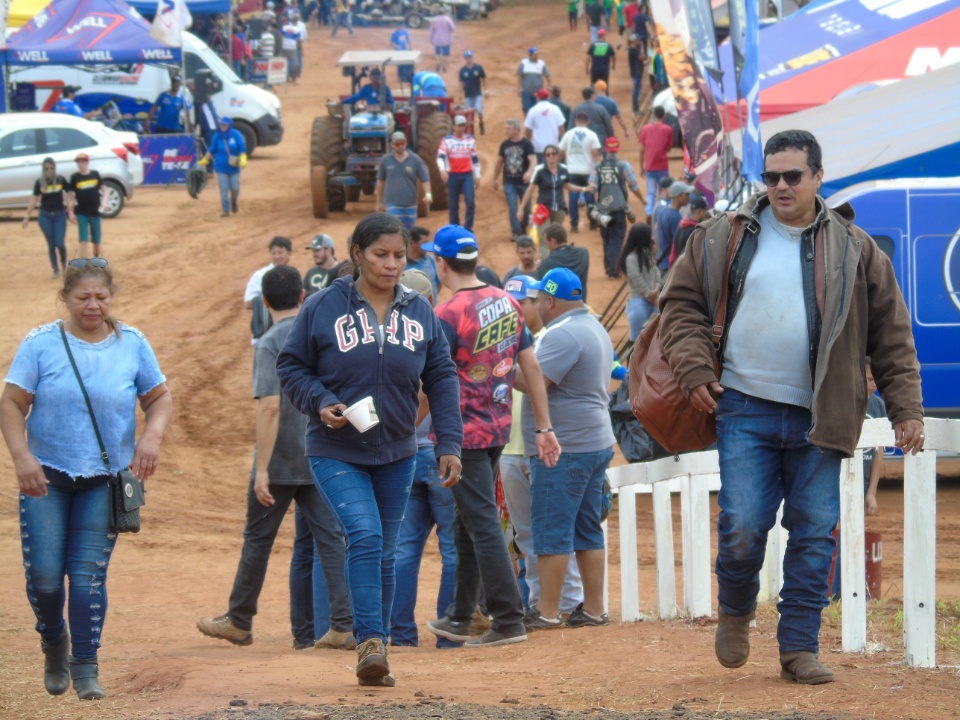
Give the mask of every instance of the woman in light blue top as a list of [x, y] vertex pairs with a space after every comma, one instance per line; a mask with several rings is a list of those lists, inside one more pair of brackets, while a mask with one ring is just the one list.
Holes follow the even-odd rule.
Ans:
[[[0, 429], [14, 462], [20, 490], [21, 535], [28, 598], [34, 611], [45, 659], [44, 685], [50, 694], [59, 695], [69, 688], [71, 678], [80, 699], [98, 699], [106, 696], [98, 683], [97, 655], [107, 604], [106, 571], [117, 536], [109, 531], [109, 477], [127, 466], [144, 481], [156, 471], [162, 436], [172, 413], [172, 399], [152, 349], [142, 333], [115, 320], [109, 313], [114, 290], [113, 277], [105, 258], [74, 259], [67, 264], [60, 296], [70, 315], [64, 323], [49, 323], [30, 332], [22, 343], [10, 367], [0, 401]], [[105, 469], [87, 405], [63, 344], [66, 337], [85, 387], [110, 460], [109, 473]], [[147, 419], [140, 441], [135, 441], [137, 400]], [[69, 577], [68, 623], [64, 621], [65, 577]]]

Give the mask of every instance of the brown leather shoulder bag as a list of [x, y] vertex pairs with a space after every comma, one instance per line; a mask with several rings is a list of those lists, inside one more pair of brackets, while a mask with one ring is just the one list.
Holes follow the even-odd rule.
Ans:
[[[629, 364], [629, 393], [633, 413], [647, 432], [668, 451], [675, 454], [702, 450], [717, 441], [715, 414], [700, 411], [693, 407], [677, 380], [661, 346], [659, 338], [660, 317], [658, 313], [646, 324], [633, 349]], [[712, 336], [715, 353], [719, 352], [719, 346], [723, 335], [726, 312], [730, 267], [738, 244], [741, 222], [728, 213], [731, 224], [731, 240], [728, 250], [719, 305], [714, 323]], [[714, 355], [715, 372], [719, 378], [719, 357]]]

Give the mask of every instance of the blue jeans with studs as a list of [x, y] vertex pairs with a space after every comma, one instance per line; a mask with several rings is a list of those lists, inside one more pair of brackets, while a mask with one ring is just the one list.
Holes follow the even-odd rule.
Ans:
[[[66, 604], [71, 635], [73, 656], [80, 660], [96, 659], [107, 608], [106, 573], [117, 536], [109, 531], [109, 477], [73, 478], [63, 472], [44, 466], [45, 475], [50, 482], [47, 495], [42, 497], [19, 496], [21, 535], [27, 595], [37, 619], [36, 629], [44, 640], [54, 642], [61, 637], [66, 625], [63, 611]], [[69, 593], [65, 586], [65, 578], [69, 578]]]

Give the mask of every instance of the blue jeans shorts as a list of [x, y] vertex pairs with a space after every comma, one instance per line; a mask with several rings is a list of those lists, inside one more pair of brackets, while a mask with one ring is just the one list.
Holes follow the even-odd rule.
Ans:
[[445, 56], [450, 57], [450, 45], [445, 45], [443, 46], [435, 46], [435, 54], [438, 56]]
[[549, 468], [537, 457], [531, 458], [531, 520], [535, 555], [567, 555], [577, 551], [605, 549], [601, 523], [601, 512], [603, 500], [602, 487], [605, 473], [613, 456], [612, 447], [600, 451], [588, 453], [563, 453], [555, 467]]

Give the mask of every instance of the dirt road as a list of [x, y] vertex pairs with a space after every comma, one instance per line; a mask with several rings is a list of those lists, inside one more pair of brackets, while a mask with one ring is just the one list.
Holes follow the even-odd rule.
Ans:
[[[351, 653], [291, 650], [287, 613], [286, 565], [290, 554], [292, 521], [283, 528], [269, 572], [251, 647], [237, 648], [200, 636], [193, 625], [199, 616], [223, 613], [240, 550], [245, 491], [254, 435], [254, 405], [249, 396], [252, 354], [241, 294], [250, 273], [267, 262], [266, 242], [276, 233], [295, 239], [295, 264], [304, 271], [310, 263], [306, 240], [321, 229], [335, 238], [342, 258], [348, 233], [372, 204], [368, 198], [321, 224], [311, 217], [307, 178], [307, 140], [313, 116], [324, 111], [323, 101], [346, 89], [334, 62], [343, 50], [386, 48], [390, 29], [365, 29], [331, 40], [311, 26], [303, 82], [280, 90], [287, 136], [279, 147], [260, 149], [243, 176], [240, 215], [221, 221], [213, 187], [195, 202], [182, 190], [142, 189], [117, 220], [104, 223], [106, 250], [120, 282], [115, 314], [146, 332], [157, 352], [175, 398], [176, 415], [164, 444], [160, 473], [151, 483], [143, 533], [120, 540], [110, 571], [110, 610], [103, 637], [102, 680], [111, 697], [96, 706], [79, 705], [73, 694], [51, 699], [41, 688], [42, 660], [23, 586], [14, 479], [6, 452], [0, 457], [0, 718], [170, 718], [213, 713], [233, 717], [310, 717], [293, 704], [341, 706], [332, 717], [459, 717], [572, 718], [575, 711], [603, 708], [625, 712], [664, 711], [668, 717], [726, 716], [724, 711], [763, 713], [762, 717], [812, 713], [852, 717], [955, 718], [960, 682], [956, 669], [905, 670], [895, 628], [871, 625], [871, 655], [840, 655], [837, 625], [824, 629], [824, 653], [840, 682], [817, 688], [796, 687], [776, 679], [775, 611], [762, 611], [750, 663], [739, 671], [724, 671], [713, 659], [711, 622], [620, 623], [615, 514], [611, 531], [611, 628], [536, 634], [528, 643], [499, 649], [436, 651], [424, 627], [419, 648], [399, 648], [391, 654], [398, 680], [396, 689], [372, 691], [356, 687]], [[479, 139], [484, 169], [492, 169], [504, 119], [520, 116], [514, 73], [528, 46], [536, 44], [572, 106], [583, 83], [584, 32], [568, 32], [564, 4], [500, 8], [489, 20], [460, 25], [453, 43], [454, 58], [470, 47], [489, 75], [488, 134]], [[61, 314], [39, 229], [0, 222], [0, 246], [8, 268], [0, 290], [0, 369], [6, 369], [21, 338], [32, 328]], [[960, 487], [945, 483], [939, 496], [938, 551], [939, 597], [954, 602], [960, 593]], [[501, 273], [515, 263], [502, 196], [490, 190], [488, 174], [479, 192], [477, 229], [485, 262]], [[882, 513], [867, 526], [885, 534], [885, 594], [901, 597], [902, 491], [895, 481], [881, 491]], [[593, 303], [602, 310], [616, 287], [603, 276], [597, 233], [573, 237], [595, 254], [590, 280]], [[435, 544], [428, 547], [417, 618], [428, 619], [440, 571]], [[654, 608], [651, 547], [641, 534], [641, 577], [643, 610]], [[629, 110], [626, 62], [620, 62], [612, 93]], [[939, 651], [944, 664], [958, 664], [957, 645]], [[416, 49], [427, 49], [426, 31], [412, 32]], [[636, 142], [626, 140], [623, 155], [635, 163]], [[433, 229], [446, 222], [439, 212], [427, 220]], [[649, 528], [649, 508], [642, 506], [641, 522]], [[231, 700], [245, 700], [248, 704], [228, 710]]]

